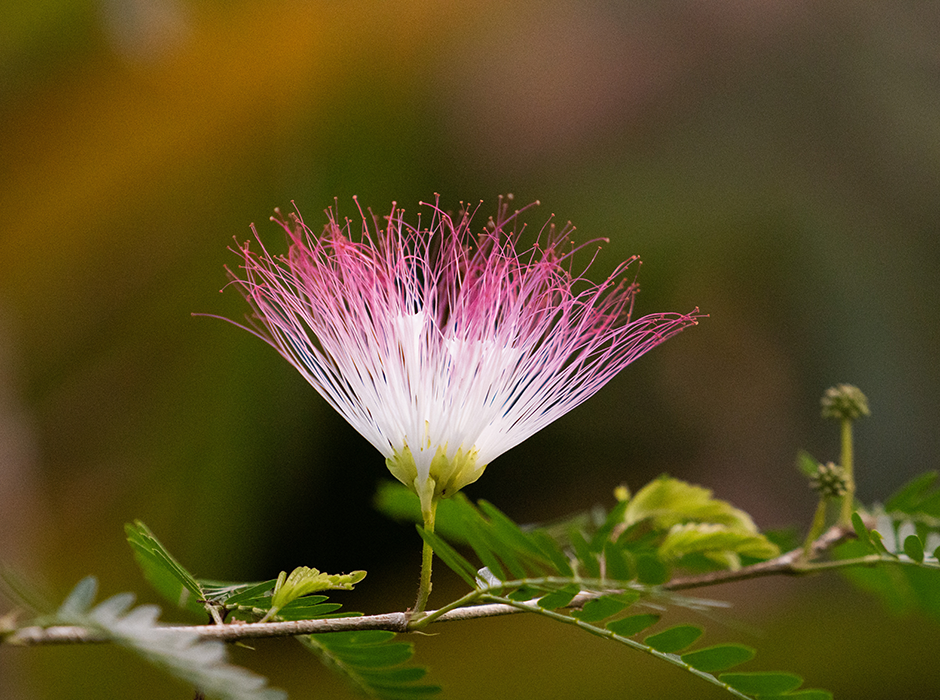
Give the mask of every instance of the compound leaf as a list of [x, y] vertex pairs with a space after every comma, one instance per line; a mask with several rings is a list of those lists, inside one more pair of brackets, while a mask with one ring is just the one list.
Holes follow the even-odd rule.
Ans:
[[294, 569], [290, 575], [282, 571], [275, 584], [271, 597], [270, 606], [266, 617], [273, 616], [290, 603], [308, 594], [323, 590], [352, 590], [354, 586], [365, 578], [367, 571], [360, 570], [347, 574], [335, 575], [322, 572], [314, 568], [303, 566]]
[[666, 560], [675, 560], [691, 554], [702, 554], [710, 558], [718, 558], [725, 554], [734, 554], [747, 556], [759, 559], [768, 559], [780, 554], [779, 548], [761, 534], [741, 528], [717, 523], [690, 522], [675, 525], [669, 530], [659, 548], [659, 556]]
[[909, 513], [920, 511], [925, 501], [929, 509], [931, 505], [931, 489], [937, 481], [940, 475], [936, 470], [919, 475], [898, 489], [885, 503], [885, 510], [889, 512], [895, 511]]
[[136, 519], [133, 524], [125, 524], [125, 530], [128, 542], [132, 549], [136, 560], [146, 580], [165, 598], [176, 606], [196, 613], [205, 612], [205, 594], [200, 585], [190, 572], [185, 569], [165, 548], [142, 521]]
[[640, 489], [628, 503], [623, 518], [628, 525], [646, 519], [651, 519], [657, 529], [667, 530], [674, 525], [689, 521], [693, 521], [722, 524], [756, 533], [757, 528], [748, 514], [724, 501], [713, 498], [713, 492], [709, 489], [666, 476], [661, 476]]
[[298, 638], [305, 647], [314, 653], [327, 665], [343, 675], [366, 695], [383, 700], [408, 700], [412, 698], [424, 698], [441, 692], [438, 686], [419, 682], [427, 675], [424, 668], [401, 666], [413, 657], [413, 647], [412, 643], [395, 641], [397, 635], [393, 632], [374, 630], [308, 635]]
[[268, 687], [266, 679], [246, 669], [229, 664], [226, 660], [226, 648], [222, 642], [201, 640], [198, 635], [183, 629], [168, 630], [157, 625], [159, 608], [147, 604], [132, 609], [134, 594], [124, 593], [112, 597], [92, 608], [97, 588], [97, 581], [89, 576], [76, 586], [51, 620], [43, 620], [50, 624], [67, 624], [94, 630], [116, 644], [130, 651], [173, 676], [192, 685], [207, 697], [222, 700], [286, 700], [286, 694], [281, 691]]

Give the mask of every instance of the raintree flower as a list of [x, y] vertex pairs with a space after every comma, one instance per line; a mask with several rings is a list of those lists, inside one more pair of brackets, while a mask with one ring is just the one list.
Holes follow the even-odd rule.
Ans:
[[328, 222], [318, 236], [297, 213], [273, 218], [289, 235], [287, 255], [270, 254], [257, 237], [241, 246], [242, 266], [232, 276], [255, 311], [250, 330], [273, 346], [384, 457], [391, 474], [418, 495], [427, 522], [439, 501], [478, 479], [491, 461], [589, 398], [632, 361], [698, 320], [698, 314], [662, 313], [631, 319], [637, 286], [632, 270], [638, 257], [622, 262], [605, 281], [595, 284], [585, 277], [594, 257], [581, 269], [574, 267], [575, 253], [587, 246], [570, 243], [571, 224], [557, 228], [551, 220], [541, 230], [531, 248], [520, 250], [519, 212], [509, 212], [509, 201], [501, 199], [497, 214], [473, 232], [473, 212], [468, 207], [452, 216], [435, 204], [425, 204], [427, 222], [406, 223], [404, 210], [394, 204], [384, 220], [359, 208], [362, 230], [354, 236], [350, 219], [340, 220], [333, 209], [327, 211]]

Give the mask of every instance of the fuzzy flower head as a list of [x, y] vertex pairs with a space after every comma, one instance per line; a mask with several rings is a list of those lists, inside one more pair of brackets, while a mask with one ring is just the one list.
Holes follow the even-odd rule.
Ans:
[[622, 263], [606, 281], [595, 285], [572, 267], [576, 248], [568, 237], [574, 227], [546, 224], [532, 248], [520, 251], [518, 216], [502, 198], [496, 215], [473, 233], [473, 212], [466, 208], [454, 217], [433, 204], [425, 204], [427, 221], [408, 224], [396, 204], [383, 220], [359, 209], [363, 230], [354, 236], [350, 220], [340, 220], [332, 209], [321, 235], [316, 235], [297, 214], [275, 219], [290, 236], [286, 257], [255, 250], [247, 242], [239, 249], [244, 263], [233, 277], [255, 311], [251, 330], [276, 349], [360, 433], [385, 457], [390, 472], [419, 496], [425, 514], [439, 501], [478, 479], [491, 461], [589, 398], [629, 363], [687, 326], [696, 324], [697, 314], [656, 314], [630, 320], [637, 286], [627, 271], [637, 257]]

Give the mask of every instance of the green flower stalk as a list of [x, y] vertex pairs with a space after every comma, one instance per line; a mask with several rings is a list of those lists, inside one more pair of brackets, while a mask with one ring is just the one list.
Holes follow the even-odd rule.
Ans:
[[860, 417], [870, 415], [867, 397], [857, 387], [847, 384], [840, 384], [826, 390], [821, 400], [823, 418], [837, 419], [840, 423], [841, 437], [841, 467], [844, 473], [845, 492], [842, 496], [842, 501], [839, 521], [840, 525], [847, 527], [851, 526], [851, 518], [854, 508], [855, 485], [853, 459], [854, 459], [852, 426], [854, 421]]

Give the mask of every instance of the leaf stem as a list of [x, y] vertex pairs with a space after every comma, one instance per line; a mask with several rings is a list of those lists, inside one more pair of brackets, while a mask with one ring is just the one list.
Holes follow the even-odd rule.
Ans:
[[751, 696], [744, 694], [721, 681], [713, 675], [699, 670], [684, 661], [676, 654], [664, 653], [635, 640], [617, 634], [609, 630], [592, 625], [577, 618], [541, 608], [533, 605], [494, 595], [485, 595], [485, 599], [513, 607], [525, 612], [532, 612], [566, 624], [578, 627], [596, 636], [612, 640], [648, 654], [673, 665], [677, 666], [710, 683], [720, 687], [737, 697], [746, 700], [750, 700]]
[[475, 590], [437, 610], [432, 611], [424, 615], [420, 618], [409, 622], [408, 627], [409, 631], [417, 631], [438, 620], [451, 611], [469, 606], [481, 597], [482, 591]]

